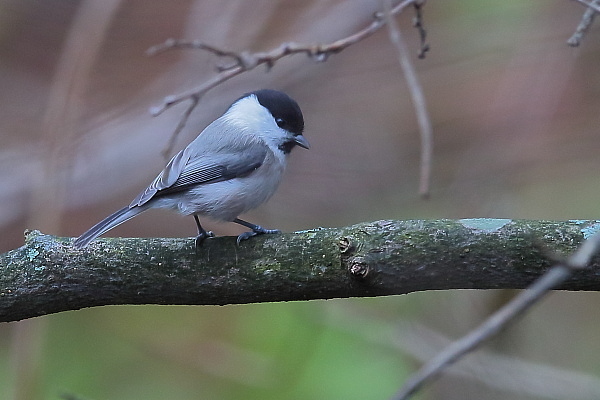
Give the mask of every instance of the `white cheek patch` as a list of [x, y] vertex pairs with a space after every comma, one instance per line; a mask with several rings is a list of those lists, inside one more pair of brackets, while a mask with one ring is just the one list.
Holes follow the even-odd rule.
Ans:
[[254, 95], [240, 99], [230, 107], [223, 117], [231, 124], [243, 129], [253, 129], [265, 128], [265, 125], [272, 125], [277, 126], [272, 116], [268, 110], [260, 104]]
[[230, 124], [236, 127], [240, 132], [244, 132], [256, 135], [265, 142], [270, 149], [276, 154], [281, 152], [281, 157], [285, 156], [279, 148], [287, 139], [290, 135], [290, 133], [279, 127], [268, 109], [261, 105], [253, 94], [252, 95], [241, 99], [232, 105], [223, 117]]

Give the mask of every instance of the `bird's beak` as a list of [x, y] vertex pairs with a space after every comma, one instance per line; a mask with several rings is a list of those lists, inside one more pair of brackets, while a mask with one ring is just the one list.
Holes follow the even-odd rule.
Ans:
[[294, 140], [295, 143], [301, 147], [306, 148], [304, 149], [309, 149], [310, 147], [309, 143], [303, 135], [296, 135], [293, 140]]

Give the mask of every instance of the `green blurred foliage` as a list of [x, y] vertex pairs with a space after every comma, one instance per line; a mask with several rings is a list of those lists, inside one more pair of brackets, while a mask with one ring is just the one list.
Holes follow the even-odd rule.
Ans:
[[[402, 355], [382, 344], [365, 342], [361, 332], [352, 332], [328, 322], [327, 309], [339, 307], [342, 300], [214, 307], [138, 306], [114, 306], [63, 313], [37, 319], [44, 327], [40, 388], [41, 398], [57, 398], [66, 393], [85, 399], [195, 399], [222, 399], [226, 398], [271, 399], [343, 398], [348, 399], [385, 398], [395, 391], [407, 372]], [[2, 377], [11, 378], [8, 353], [10, 337], [6, 334], [2, 339]], [[0, 386], [0, 398], [10, 398], [10, 384]], [[373, 326], [366, 329], [377, 330], [381, 326]]]

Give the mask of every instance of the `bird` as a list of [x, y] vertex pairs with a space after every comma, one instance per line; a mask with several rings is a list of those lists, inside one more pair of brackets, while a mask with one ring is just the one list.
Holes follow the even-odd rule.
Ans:
[[275, 192], [281, 181], [290, 152], [297, 146], [310, 149], [309, 141], [303, 136], [304, 118], [298, 103], [282, 91], [270, 89], [260, 89], [243, 95], [233, 102], [223, 114], [207, 126], [187, 147], [175, 154], [154, 180], [127, 206], [115, 212], [93, 226], [73, 241], [74, 248], [82, 249], [97, 237], [149, 209], [158, 208], [172, 209], [182, 214], [194, 216], [198, 232], [195, 244], [199, 247], [204, 240], [215, 235], [202, 227], [198, 216], [207, 217], [218, 221], [233, 222], [251, 229], [237, 236], [237, 243], [257, 235], [280, 233], [278, 229], [267, 229], [239, 218], [239, 215], [255, 208], [267, 201]]

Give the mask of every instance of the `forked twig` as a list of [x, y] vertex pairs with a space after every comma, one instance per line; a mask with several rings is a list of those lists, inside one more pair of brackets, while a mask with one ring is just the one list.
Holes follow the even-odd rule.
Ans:
[[[168, 146], [163, 153], [170, 154], [176, 137], [185, 127], [191, 113], [203, 96], [210, 90], [222, 83], [236, 76], [253, 69], [260, 65], [266, 65], [269, 69], [280, 59], [293, 54], [305, 54], [317, 62], [325, 62], [330, 55], [339, 53], [348, 47], [370, 36], [386, 25], [387, 21], [384, 13], [375, 13], [372, 21], [368, 26], [353, 34], [329, 44], [301, 44], [293, 42], [284, 43], [270, 51], [250, 53], [245, 51], [239, 52], [224, 50], [197, 40], [188, 41], [184, 40], [169, 39], [160, 45], [154, 46], [147, 50], [147, 54], [152, 55], [159, 54], [169, 50], [185, 48], [198, 49], [210, 52], [220, 57], [231, 58], [232, 62], [227, 65], [222, 65], [217, 68], [218, 74], [195, 88], [182, 93], [165, 97], [160, 106], [152, 107], [150, 111], [153, 116], [157, 116], [166, 110], [186, 100], [191, 100], [192, 104], [186, 111], [174, 131]], [[422, 0], [403, 0], [391, 9], [390, 14], [396, 15], [403, 11], [406, 7], [417, 2], [422, 3]]]

